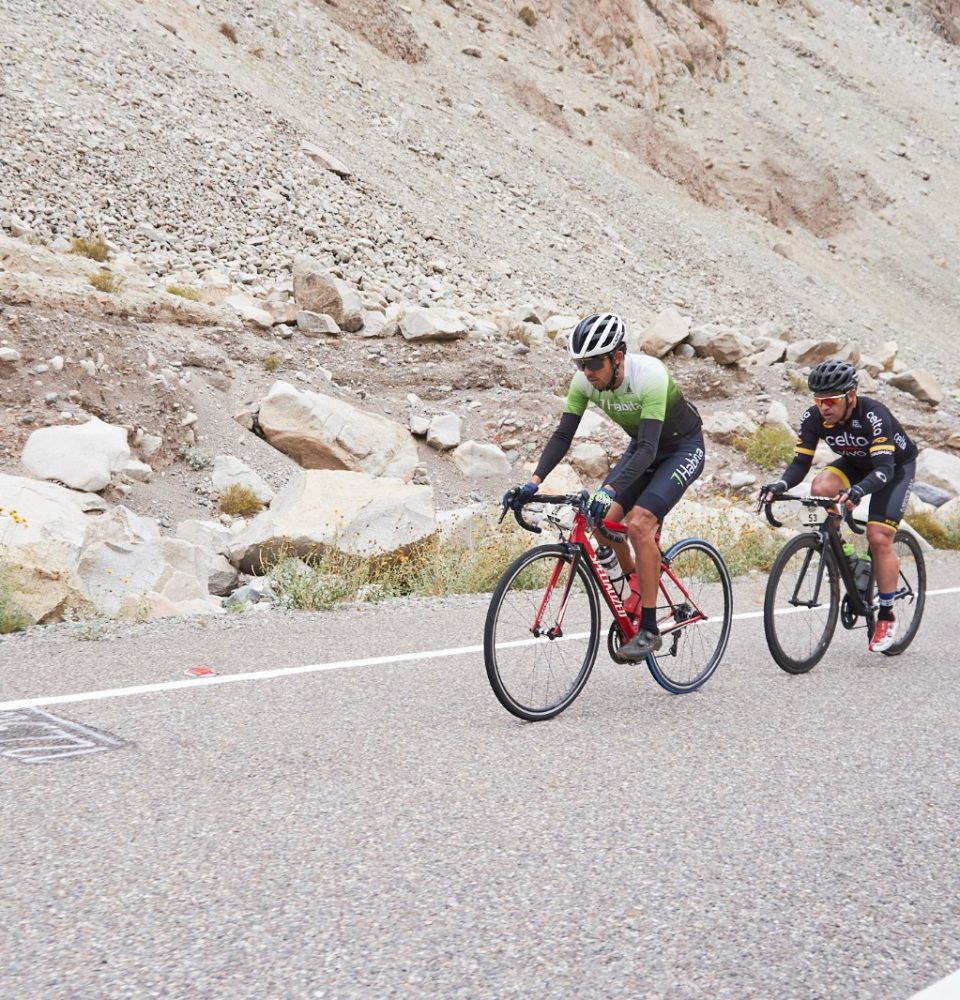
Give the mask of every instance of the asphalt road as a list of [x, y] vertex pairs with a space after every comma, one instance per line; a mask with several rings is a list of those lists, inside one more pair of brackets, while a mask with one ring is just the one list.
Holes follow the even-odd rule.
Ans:
[[[556, 721], [523, 725], [502, 710], [487, 685], [480, 651], [484, 599], [401, 604], [312, 615], [250, 615], [203, 628], [194, 624], [146, 627], [127, 637], [87, 643], [71, 639], [0, 643], [0, 712], [13, 712], [20, 701], [82, 693], [82, 700], [42, 706], [45, 711], [124, 741], [119, 748], [40, 765], [0, 756], [4, 918], [0, 927], [0, 997], [425, 997], [842, 998], [905, 998], [960, 968], [958, 865], [960, 794], [956, 636], [960, 592], [931, 594], [919, 638], [899, 659], [869, 655], [863, 632], [839, 633], [827, 659], [806, 676], [787, 676], [769, 658], [758, 616], [762, 580], [736, 585], [737, 619], [725, 661], [701, 692], [677, 698], [657, 687], [644, 666], [614, 666], [603, 652], [582, 697]], [[931, 590], [960, 587], [960, 556], [940, 556], [929, 565]], [[407, 655], [407, 659], [293, 673], [288, 668]], [[213, 684], [183, 674], [199, 663], [218, 671]]]

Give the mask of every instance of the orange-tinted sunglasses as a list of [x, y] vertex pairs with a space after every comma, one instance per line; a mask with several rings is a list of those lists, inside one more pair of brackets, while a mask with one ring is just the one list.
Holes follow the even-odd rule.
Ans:
[[826, 396], [814, 396], [814, 401], [817, 406], [824, 405], [833, 405], [842, 401], [846, 401], [848, 397], [848, 393], [843, 393], [841, 394]]

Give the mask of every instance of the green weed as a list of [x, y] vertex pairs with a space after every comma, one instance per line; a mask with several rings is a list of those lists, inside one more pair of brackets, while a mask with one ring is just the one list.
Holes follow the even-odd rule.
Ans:
[[753, 464], [770, 471], [781, 469], [788, 464], [794, 453], [795, 443], [795, 436], [784, 427], [769, 425], [765, 425], [749, 436], [737, 438], [733, 445], [744, 452], [746, 458]]
[[0, 562], [0, 634], [7, 634], [19, 631], [27, 627], [31, 623], [29, 618], [16, 602], [13, 587], [9, 578], [9, 570], [4, 564]]
[[201, 471], [213, 466], [213, 458], [209, 453], [198, 447], [184, 444], [180, 447], [179, 454], [180, 458], [189, 466], [196, 471]]

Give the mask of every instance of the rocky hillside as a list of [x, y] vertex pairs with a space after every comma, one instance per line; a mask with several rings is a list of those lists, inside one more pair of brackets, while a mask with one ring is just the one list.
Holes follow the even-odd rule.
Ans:
[[[0, 0], [0, 398], [6, 431], [0, 442], [0, 472], [23, 477], [22, 448], [36, 428], [98, 418], [126, 428], [132, 455], [156, 472], [120, 471], [103, 494], [173, 529], [178, 521], [217, 510], [207, 457], [238, 454], [279, 490], [297, 467], [291, 458], [232, 418], [253, 412], [278, 378], [425, 432], [432, 418], [454, 412], [460, 438], [501, 445], [511, 469], [471, 478], [421, 436], [415, 481], [432, 485], [439, 506], [493, 498], [532, 461], [554, 422], [567, 369], [557, 345], [574, 317], [599, 307], [623, 312], [638, 343], [663, 343], [679, 381], [711, 419], [738, 412], [757, 420], [800, 408], [792, 372], [811, 362], [805, 341], [858, 360], [924, 444], [953, 447], [960, 367], [955, 331], [960, 295], [960, 58], [957, 0], [894, 7], [884, 3], [568, 0], [502, 4], [483, 0], [273, 0], [253, 6], [235, 2]], [[756, 479], [718, 429], [704, 484], [727, 489]], [[308, 307], [293, 283], [298, 254], [330, 282], [333, 298]], [[103, 238], [103, 262], [70, 252], [76, 238]], [[600, 431], [603, 456], [582, 462], [580, 473], [617, 454], [621, 443]], [[895, 375], [926, 368], [939, 384], [925, 388]], [[414, 311], [427, 307], [430, 328], [412, 331]]]

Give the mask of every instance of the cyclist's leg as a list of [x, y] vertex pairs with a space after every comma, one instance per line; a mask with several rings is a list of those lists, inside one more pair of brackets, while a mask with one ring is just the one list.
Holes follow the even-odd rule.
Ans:
[[811, 495], [816, 496], [834, 498], [842, 489], [850, 488], [852, 471], [842, 457], [834, 460], [814, 477], [810, 489]]
[[668, 451], [658, 457], [646, 484], [638, 484], [639, 489], [626, 490], [621, 501], [625, 504], [637, 494], [626, 520], [630, 540], [637, 555], [637, 576], [641, 598], [640, 631], [620, 652], [628, 658], [643, 658], [650, 652], [658, 648], [660, 643], [656, 617], [660, 559], [660, 552], [657, 536], [659, 527], [667, 513], [675, 506], [686, 490], [700, 475], [704, 467], [705, 451], [703, 437], [699, 433], [679, 441]]
[[[635, 557], [629, 542], [614, 543], [595, 531], [594, 536], [598, 544], [609, 545], [615, 552], [625, 576], [629, 576], [635, 573]], [[623, 521], [632, 503], [621, 496], [611, 504], [608, 520]], [[608, 474], [604, 482], [608, 482], [615, 478], [620, 469], [629, 461], [637, 447], [636, 441], [632, 440], [623, 454]], [[644, 474], [644, 482], [649, 478], [648, 474]]]
[[891, 481], [881, 489], [870, 495], [870, 511], [867, 526], [867, 538], [873, 560], [879, 606], [877, 626], [871, 639], [870, 650], [882, 652], [896, 640], [895, 625], [889, 624], [881, 626], [881, 622], [894, 623], [894, 601], [900, 569], [898, 557], [893, 542], [909, 496], [915, 469], [915, 462], [904, 466], [897, 468]]

